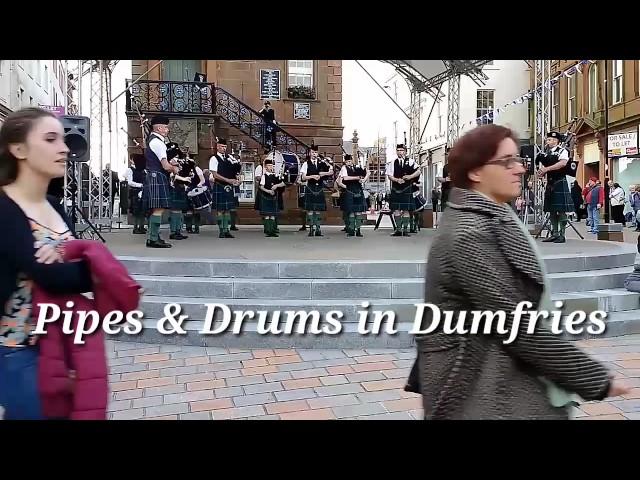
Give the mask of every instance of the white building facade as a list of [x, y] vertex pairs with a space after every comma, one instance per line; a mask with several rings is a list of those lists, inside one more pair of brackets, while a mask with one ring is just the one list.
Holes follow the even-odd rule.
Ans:
[[33, 106], [53, 109], [57, 106], [60, 113], [65, 106], [65, 89], [67, 78], [64, 61], [58, 60], [0, 60], [0, 123], [11, 112], [24, 107]]
[[[532, 130], [532, 100], [512, 103], [530, 90], [530, 68], [524, 60], [495, 60], [483, 68], [483, 72], [489, 77], [482, 86], [478, 86], [471, 78], [465, 76], [461, 77], [460, 84], [459, 137], [479, 124], [492, 123], [506, 126], [512, 129], [520, 139], [521, 145], [528, 144]], [[420, 132], [424, 131], [419, 147], [420, 159], [429, 164], [424, 173], [424, 189], [426, 197], [436, 183], [435, 177], [441, 176], [445, 161], [445, 148], [447, 141], [447, 116], [448, 104], [447, 99], [448, 83], [442, 85], [443, 99], [434, 105], [434, 98], [425, 94], [421, 94], [421, 125]], [[433, 111], [428, 117], [433, 105]]]

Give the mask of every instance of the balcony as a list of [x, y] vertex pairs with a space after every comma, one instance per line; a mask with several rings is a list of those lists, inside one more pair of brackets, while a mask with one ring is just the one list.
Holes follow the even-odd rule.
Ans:
[[136, 112], [145, 113], [183, 114], [194, 115], [211, 116], [216, 114], [215, 87], [212, 83], [183, 82], [173, 81], [154, 81], [146, 80], [137, 83], [129, 87], [130, 81], [126, 81], [128, 87], [126, 101], [127, 114]]

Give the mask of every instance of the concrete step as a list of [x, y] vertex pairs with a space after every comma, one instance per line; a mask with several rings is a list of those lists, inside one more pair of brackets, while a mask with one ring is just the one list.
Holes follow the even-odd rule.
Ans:
[[[301, 300], [360, 299], [403, 299], [422, 298], [424, 294], [424, 278], [304, 278], [276, 279], [254, 278], [218, 278], [145, 275], [133, 275], [149, 295], [169, 297], [183, 297], [229, 299], [278, 299]], [[549, 274], [552, 292], [580, 292], [620, 288], [624, 286], [624, 280], [632, 270], [632, 266], [582, 272], [570, 272]]]
[[579, 292], [558, 293], [552, 294], [552, 300], [563, 300], [566, 311], [576, 311], [581, 310], [587, 313], [595, 311], [620, 312], [640, 309], [640, 294], [634, 292], [630, 292], [623, 288], [611, 289]]
[[[157, 330], [157, 319], [145, 319], [143, 331], [134, 337], [124, 334], [110, 336], [110, 339], [146, 343], [151, 343], [204, 346], [230, 348], [319, 348], [323, 349], [368, 348], [410, 348], [415, 345], [414, 335], [409, 333], [413, 327], [413, 322], [398, 321], [395, 325], [396, 333], [387, 333], [383, 327], [376, 334], [360, 334], [357, 323], [343, 323], [341, 332], [337, 334], [258, 334], [256, 322], [245, 322], [240, 334], [235, 334], [231, 327], [218, 334], [206, 334], [200, 333], [204, 325], [202, 321], [184, 321], [183, 326], [186, 334], [162, 334]], [[570, 340], [593, 338], [605, 338], [625, 335], [640, 334], [640, 309], [626, 312], [613, 312], [607, 315], [605, 332], [599, 335], [592, 335], [586, 332], [578, 335], [563, 334], [563, 338]]]
[[[364, 278], [424, 278], [426, 267], [426, 261], [372, 260], [328, 261], [324, 260], [290, 261], [273, 259], [268, 261], [216, 259], [143, 257], [121, 256], [119, 258], [132, 274], [143, 275], [182, 277], [272, 279]], [[580, 254], [549, 255], [544, 257], [545, 267], [549, 273], [579, 272], [633, 266], [636, 254], [633, 245], [620, 247], [619, 251], [587, 256]]]
[[[423, 299], [417, 296], [412, 298], [340, 299], [327, 299], [319, 300], [313, 299], [312, 304], [306, 299], [264, 299], [250, 298], [246, 299], [226, 298], [204, 298], [145, 295], [141, 305], [146, 318], [159, 318], [165, 315], [164, 308], [169, 303], [176, 303], [182, 306], [182, 314], [188, 315], [189, 319], [202, 320], [206, 319], [207, 309], [206, 304], [223, 304], [233, 311], [259, 311], [263, 310], [268, 312], [305, 311], [317, 310], [321, 316], [332, 310], [338, 310], [344, 313], [343, 322], [350, 323], [359, 321], [358, 312], [368, 311], [371, 319], [374, 312], [393, 311], [399, 320], [413, 321], [416, 314], [416, 304], [422, 303]], [[640, 308], [640, 294], [629, 292], [624, 289], [601, 290], [552, 294], [552, 299], [564, 301], [564, 311], [568, 313], [579, 310], [589, 313], [593, 311], [621, 312]], [[363, 302], [368, 302], [368, 308], [363, 307]], [[215, 318], [221, 318], [219, 312]]]
[[229, 299], [286, 299], [290, 300], [367, 299], [389, 299], [394, 298], [409, 299], [424, 297], [424, 281], [419, 278], [363, 279], [255, 279], [233, 278], [201, 278], [146, 276], [134, 276], [149, 295], [172, 297], [181, 297]]
[[610, 268], [580, 272], [570, 272], [549, 274], [549, 278], [551, 283], [551, 290], [553, 293], [566, 292], [579, 292], [608, 289], [620, 288], [624, 286], [624, 281], [633, 270], [633, 266], [626, 266], [624, 267]]

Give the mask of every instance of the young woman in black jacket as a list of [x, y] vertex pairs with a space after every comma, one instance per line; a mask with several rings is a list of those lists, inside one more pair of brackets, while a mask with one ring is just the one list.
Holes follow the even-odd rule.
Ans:
[[26, 108], [9, 115], [0, 129], [0, 209], [3, 221], [0, 236], [0, 340], [0, 406], [5, 419], [42, 419], [38, 387], [38, 350], [37, 337], [32, 334], [36, 324], [32, 318], [31, 287], [34, 283], [53, 294], [83, 293], [91, 291], [92, 283], [88, 267], [83, 261], [63, 263], [62, 247], [67, 240], [74, 238], [73, 228], [58, 201], [46, 195], [51, 180], [64, 177], [68, 152], [62, 124], [56, 116], [49, 112], [38, 108]]

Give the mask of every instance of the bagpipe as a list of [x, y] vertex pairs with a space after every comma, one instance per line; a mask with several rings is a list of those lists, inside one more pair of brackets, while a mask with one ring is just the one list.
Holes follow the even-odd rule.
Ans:
[[[556, 172], [573, 177], [577, 176], [578, 160], [574, 158], [574, 150], [577, 139], [574, 130], [577, 123], [577, 117], [575, 117], [570, 124], [557, 146], [568, 151], [569, 160], [564, 168]], [[554, 164], [558, 161], [553, 157], [548, 155], [550, 149], [546, 144], [544, 150], [535, 157], [535, 165], [542, 164], [545, 168]]]
[[196, 173], [195, 168], [195, 162], [188, 155], [188, 148], [186, 152], [175, 142], [169, 142], [167, 145], [167, 161], [174, 163], [178, 168], [178, 173], [174, 172], [170, 174], [170, 182], [172, 187], [187, 189], [191, 184]]

